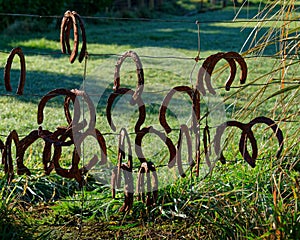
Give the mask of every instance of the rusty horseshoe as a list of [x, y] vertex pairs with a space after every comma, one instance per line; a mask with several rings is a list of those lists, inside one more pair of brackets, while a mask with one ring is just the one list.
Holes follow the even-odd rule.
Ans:
[[[278, 126], [272, 119], [262, 116], [258, 117], [257, 117], [249, 122], [247, 125], [249, 127], [250, 131], [251, 129], [255, 124], [262, 123], [267, 124], [272, 130], [276, 136], [278, 140], [279, 148], [276, 154], [276, 158], [279, 158], [283, 149], [283, 135], [282, 131]], [[242, 141], [246, 141], [247, 135], [243, 134], [242, 137], [243, 137]]]
[[120, 58], [118, 60], [115, 67], [114, 80], [114, 85], [113, 90], [116, 91], [120, 88], [120, 69], [122, 65], [122, 64], [127, 57], [131, 57], [135, 63], [136, 65], [137, 78], [138, 78], [136, 90], [135, 91], [130, 102], [133, 105], [137, 102], [139, 98], [140, 98], [144, 88], [144, 74], [142, 64], [140, 59], [136, 52], [130, 50], [122, 54]]
[[[111, 179], [112, 191], [112, 197], [115, 198], [115, 190], [116, 188], [120, 188], [121, 182], [121, 171], [123, 172], [125, 181], [124, 190], [125, 199], [123, 204], [119, 210], [121, 212], [126, 212], [130, 210], [133, 204], [134, 189], [133, 182], [132, 169], [133, 171], [132, 154], [132, 150], [130, 140], [127, 132], [125, 128], [121, 128], [119, 137], [118, 156], [118, 163], [117, 167], [114, 168]], [[125, 139], [127, 143], [127, 163], [122, 163], [122, 160], [125, 159]]]
[[[107, 101], [106, 114], [108, 123], [113, 131], [116, 131], [116, 127], [113, 122], [111, 112], [113, 104], [116, 98], [121, 95], [128, 94], [132, 96], [134, 95], [134, 91], [130, 89], [126, 88], [119, 88], [119, 89], [112, 93], [110, 95]], [[135, 127], [135, 131], [136, 133], [140, 131], [140, 129], [145, 120], [146, 116], [146, 110], [145, 105], [142, 99], [140, 98], [138, 98], [136, 102], [139, 108], [139, 117], [136, 123]]]
[[206, 93], [204, 86], [204, 79], [209, 92], [213, 94], [217, 94], [216, 93], [211, 83], [211, 76], [216, 65], [221, 59], [225, 59], [228, 63], [230, 67], [230, 74], [227, 80], [226, 81], [225, 88], [228, 92], [230, 89], [230, 87], [235, 77], [236, 73], [236, 65], [235, 61], [240, 65], [241, 71], [240, 82], [241, 84], [245, 83], [247, 76], [247, 65], [244, 59], [239, 53], [235, 52], [229, 52], [225, 53], [221, 52], [220, 53], [214, 54], [208, 57], [203, 63], [199, 70], [197, 80], [196, 87], [201, 93], [205, 97]]
[[[255, 139], [252, 131], [247, 125], [237, 121], [227, 121], [217, 127], [216, 132], [214, 139], [214, 149], [217, 156], [222, 157], [222, 161], [224, 164], [226, 160], [221, 152], [221, 138], [224, 131], [227, 127], [237, 127], [242, 130], [242, 135], [240, 139], [239, 146], [239, 150], [242, 155], [244, 159], [251, 167], [255, 167], [255, 162], [257, 158], [258, 152], [257, 143]], [[246, 135], [245, 139], [249, 138], [251, 144], [252, 150], [252, 156], [250, 156], [250, 155], [246, 148], [246, 142], [244, 139], [243, 135]]]
[[4, 71], [4, 76], [5, 86], [7, 91], [12, 91], [12, 88], [10, 82], [10, 74], [12, 62], [16, 54], [19, 56], [20, 60], [21, 67], [20, 78], [18, 86], [17, 93], [19, 95], [23, 95], [24, 86], [25, 84], [26, 75], [26, 71], [25, 58], [22, 49], [19, 47], [12, 49], [7, 60]]
[[[84, 58], [86, 54], [87, 45], [86, 44], [86, 36], [85, 29], [83, 21], [81, 17], [77, 12], [68, 10], [64, 14], [63, 18], [62, 19], [60, 33], [60, 39], [61, 49], [62, 53], [66, 54], [66, 53], [70, 54], [70, 63], [74, 63], [75, 60], [78, 54], [79, 42], [79, 36], [78, 32], [77, 21], [79, 22], [79, 26], [81, 31], [82, 43], [81, 50], [78, 59], [81, 63]], [[73, 50], [71, 50], [70, 43], [70, 33], [73, 26], [74, 40]]]
[[[138, 199], [143, 201], [147, 206], [151, 206], [155, 205], [156, 202], [158, 197], [158, 179], [156, 169], [153, 163], [151, 162], [143, 162], [140, 167], [138, 174], [138, 183], [137, 185]], [[145, 196], [145, 174], [146, 176], [146, 199]]]
[[142, 140], [145, 135], [149, 133], [157, 135], [167, 146], [169, 151], [169, 158], [168, 167], [170, 168], [174, 166], [176, 161], [176, 149], [171, 139], [169, 138], [163, 133], [157, 130], [151, 126], [147, 127], [145, 127], [140, 130], [136, 135], [135, 142], [135, 151], [137, 155], [137, 156], [141, 163], [147, 162], [145, 157], [143, 153], [141, 145], [142, 145]]

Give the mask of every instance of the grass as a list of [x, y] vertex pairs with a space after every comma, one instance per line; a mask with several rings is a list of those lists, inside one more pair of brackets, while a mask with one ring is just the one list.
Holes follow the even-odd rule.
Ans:
[[[284, 133], [285, 141], [283, 156], [279, 159], [274, 158], [279, 144], [266, 126], [255, 126], [253, 130], [258, 141], [259, 159], [255, 168], [250, 168], [238, 152], [239, 132], [233, 129], [227, 130], [223, 140], [229, 137], [224, 153], [228, 161], [224, 166], [218, 161], [212, 172], [205, 177], [206, 169], [202, 169], [204, 173], [198, 178], [189, 175], [185, 178], [179, 178], [176, 170], [165, 167], [168, 158], [166, 149], [161, 147], [160, 139], [148, 135], [143, 144], [145, 155], [157, 165], [160, 186], [157, 204], [152, 207], [147, 207], [135, 197], [133, 208], [128, 214], [118, 213], [123, 201], [122, 188], [117, 191], [116, 199], [111, 198], [110, 177], [112, 168], [116, 165], [117, 151], [117, 135], [110, 129], [105, 116], [106, 99], [112, 91], [114, 68], [117, 58], [114, 54], [120, 54], [130, 49], [135, 50], [141, 57], [145, 73], [145, 89], [143, 95], [147, 111], [146, 125], [153, 125], [159, 129], [158, 115], [159, 107], [168, 90], [177, 85], [190, 85], [190, 77], [195, 61], [186, 59], [150, 58], [146, 56], [169, 56], [195, 58], [197, 54], [197, 32], [196, 19], [201, 20], [201, 48], [200, 57], [204, 58], [219, 51], [239, 51], [254, 26], [240, 21], [227, 23], [211, 23], [210, 19], [230, 20], [236, 15], [231, 7], [220, 11], [214, 11], [187, 17], [168, 16], [168, 21], [140, 21], [94, 20], [85, 19], [88, 42], [89, 56], [84, 87], [90, 94], [97, 94], [92, 98], [97, 106], [96, 127], [105, 135], [108, 151], [108, 162], [105, 166], [96, 165], [89, 173], [86, 186], [81, 191], [75, 181], [62, 178], [53, 172], [48, 177], [42, 173], [42, 141], [36, 142], [25, 154], [25, 165], [32, 170], [32, 176], [16, 176], [10, 185], [6, 185], [5, 176], [1, 170], [1, 198], [0, 226], [2, 238], [47, 239], [139, 238], [237, 239], [273, 239], [280, 238], [299, 239], [299, 124], [299, 86], [289, 90], [289, 84], [281, 91], [280, 71], [270, 72], [279, 66], [278, 59], [263, 57], [252, 57], [246, 58], [249, 69], [247, 84], [241, 89], [236, 78], [233, 90], [226, 92], [222, 87], [229, 71], [224, 70], [224, 61], [217, 65], [213, 80], [214, 86], [219, 87], [217, 96], [201, 97], [201, 116], [205, 114], [207, 108], [213, 109], [207, 120], [213, 137], [215, 131], [213, 127], [228, 119], [233, 119], [246, 122], [255, 117], [263, 115], [275, 119]], [[6, 137], [14, 128], [22, 138], [37, 127], [37, 105], [44, 94], [55, 88], [79, 88], [83, 86], [84, 64], [69, 64], [68, 57], [59, 54], [59, 30], [53, 23], [46, 32], [6, 35], [4, 31], [0, 38], [2, 72], [8, 53], [12, 47], [21, 46], [26, 56], [27, 77], [24, 96], [7, 93], [2, 82], [0, 86], [1, 122], [0, 126], [1, 140], [5, 141]], [[128, 98], [121, 98], [112, 111], [117, 128], [126, 127], [131, 133], [138, 114], [136, 107], [127, 105]], [[58, 126], [66, 126], [62, 105], [64, 98], [57, 98], [46, 104], [43, 128], [53, 130]], [[170, 105], [169, 122], [175, 128], [181, 123], [189, 122], [190, 100], [177, 93]], [[134, 88], [136, 84], [135, 65], [130, 61], [126, 61], [121, 69], [121, 86]], [[286, 78], [288, 83], [296, 83], [299, 78], [299, 64], [290, 65]], [[16, 89], [19, 73], [19, 66], [17, 56], [14, 61], [11, 74], [13, 89]], [[84, 161], [89, 161], [91, 151], [100, 153], [94, 142], [86, 142]], [[240, 11], [239, 20], [250, 19], [258, 10], [254, 7]], [[62, 166], [68, 167], [73, 149], [63, 148]], [[173, 131], [169, 136], [176, 143], [179, 131]], [[140, 161], [134, 156], [134, 178]], [[194, 82], [201, 61], [191, 76]], [[275, 54], [276, 48], [268, 48], [266, 54]], [[186, 149], [183, 145], [183, 152], [186, 159]], [[134, 133], [129, 138], [134, 142]], [[268, 30], [270, 23], [263, 27]], [[205, 123], [205, 118], [201, 123], [201, 128]]]

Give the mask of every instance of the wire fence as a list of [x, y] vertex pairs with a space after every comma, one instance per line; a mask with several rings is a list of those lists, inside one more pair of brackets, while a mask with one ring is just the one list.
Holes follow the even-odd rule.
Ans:
[[[82, 16], [82, 18], [87, 20], [108, 21], [115, 21], [150, 22], [166, 22], [174, 24], [181, 23], [186, 23], [195, 26], [195, 23], [202, 25], [203, 24], [211, 24], [224, 23], [228, 24], [241, 23], [274, 22], [282, 21], [283, 22], [299, 22], [300, 19], [285, 19], [241, 20], [210, 20], [203, 21], [199, 20], [195, 21], [185, 20], [159, 19], [131, 18], [100, 17], [86, 16]], [[207, 58], [196, 56], [187, 57], [173, 56], [141, 55], [140, 59], [174, 59], [182, 61], [187, 61], [191, 63], [191, 66], [199, 61], [203, 61]], [[64, 54], [59, 51], [47, 52], [41, 52], [25, 50], [23, 55], [46, 56], [55, 56], [64, 57], [68, 54]], [[0, 16], [4, 16], [34, 18], [50, 18], [60, 20], [62, 16], [45, 16], [25, 14], [18, 14], [0, 13]], [[84, 203], [92, 201], [100, 201], [106, 198], [93, 198], [89, 199], [84, 197], [84, 192], [82, 192], [81, 199], [61, 199], [62, 202], [82, 202], [82, 209], [84, 209]], [[109, 57], [115, 57], [119, 58], [123, 55], [116, 53], [109, 53], [97, 54], [89, 51], [88, 57], [98, 59]], [[270, 85], [282, 84], [282, 79], [278, 78], [273, 78], [272, 82], [260, 83], [255, 82], [249, 83], [249, 86], [266, 87]], [[282, 60], [283, 56], [269, 55], [246, 55], [242, 58], [249, 59], [257, 58], [261, 59], [268, 58], [266, 59]], [[284, 84], [291, 86], [299, 86], [300, 82], [300, 77], [295, 77], [290, 79], [285, 79]], [[280, 119], [274, 119], [274, 122], [279, 123], [285, 122], [288, 123], [299, 123], [300, 120], [290, 119], [284, 116]], [[284, 59], [289, 60], [293, 60], [297, 63], [300, 64], [299, 54], [289, 54], [288, 56], [284, 56]], [[25, 92], [22, 97], [26, 97], [42, 98], [45, 94]], [[171, 90], [167, 88], [161, 90], [145, 92], [146, 93], [166, 93]], [[226, 160], [230, 164], [235, 164], [244, 160], [240, 158]], [[103, 132], [102, 136], [119, 136], [121, 133]], [[300, 156], [294, 156], [284, 155], [283, 158], [298, 161]], [[16, 94], [0, 93], [2, 97], [6, 96], [21, 97]], [[46, 169], [41, 168], [27, 169], [33, 172], [41, 172]], [[270, 156], [263, 157], [257, 157], [256, 160], [261, 161], [269, 160]], [[4, 49], [0, 49], [0, 52], [4, 54], [8, 54], [11, 52]], [[138, 175], [139, 172], [139, 168], [134, 168], [130, 170]], [[245, 86], [232, 86], [233, 89], [243, 89]], [[65, 226], [65, 224], [54, 224], [50, 226], [58, 227]], [[211, 125], [209, 129], [215, 129], [219, 127], [219, 125]], [[128, 135], [136, 135], [138, 132], [128, 132]], [[157, 168], [167, 167], [167, 165], [156, 165]], [[91, 172], [100, 170], [102, 169], [94, 168], [90, 169]], [[177, 128], [173, 128], [174, 131], [179, 132], [183, 129]], [[204, 131], [205, 127], [199, 125], [199, 130]], [[7, 137], [7, 134], [3, 133], [2, 132], [1, 137]], [[26, 135], [20, 134], [19, 137], [26, 137]], [[184, 168], [190, 164], [183, 164]], [[201, 156], [205, 155], [202, 149]], [[221, 89], [221, 87], [217, 87], [214, 89]], [[80, 218], [83, 218], [82, 212], [81, 214]], [[113, 171], [113, 168], [107, 170]], [[99, 97], [102, 95], [94, 95]], [[165, 131], [161, 130], [161, 134]], [[83, 222], [80, 226], [84, 226]], [[210, 114], [206, 112], [205, 114]]]

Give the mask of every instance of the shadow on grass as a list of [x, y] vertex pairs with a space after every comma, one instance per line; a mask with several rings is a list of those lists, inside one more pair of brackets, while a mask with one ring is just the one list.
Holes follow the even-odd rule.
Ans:
[[[142, 21], [133, 19], [114, 19], [100, 18], [96, 19], [84, 18], [85, 23], [87, 39], [88, 44], [97, 44], [123, 46], [128, 46], [129, 48], [148, 47], [159, 47], [188, 50], [193, 50], [197, 51], [198, 41], [196, 20], [200, 21], [201, 51], [239, 51], [253, 28], [245, 23], [238, 23], [233, 22], [237, 10], [231, 7], [220, 11], [214, 11], [187, 17], [166, 16], [161, 19], [152, 19]], [[48, 32], [40, 33], [32, 33], [9, 35], [9, 39], [4, 33], [0, 43], [1, 48], [9, 51], [14, 44], [14, 42], [27, 41], [34, 39], [43, 38], [59, 43], [60, 26], [53, 24], [49, 27]], [[48, 54], [55, 58], [59, 55], [60, 49], [47, 48], [46, 44], [41, 47], [37, 46], [31, 47], [22, 47], [27, 55], [43, 53]], [[244, 19], [251, 19], [258, 11], [254, 8], [250, 8], [248, 11], [244, 10], [239, 14], [239, 18]], [[94, 50], [88, 47], [89, 53], [93, 54]], [[213, 23], [213, 21], [225, 21], [225, 23]], [[105, 53], [105, 49], [101, 49], [101, 52]], [[245, 27], [242, 32], [241, 27]]]

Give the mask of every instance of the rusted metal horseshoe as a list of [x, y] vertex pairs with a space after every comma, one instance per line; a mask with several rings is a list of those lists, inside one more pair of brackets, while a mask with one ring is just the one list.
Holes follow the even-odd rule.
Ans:
[[11, 151], [11, 147], [12, 141], [14, 141], [16, 148], [16, 158], [17, 174], [20, 175], [24, 174], [28, 175], [32, 175], [29, 169], [24, 165], [24, 157], [25, 153], [29, 146], [33, 144], [38, 138], [39, 140], [39, 135], [37, 130], [34, 130], [27, 135], [27, 136], [20, 140], [18, 135], [16, 131], [14, 129], [7, 137], [5, 145], [3, 149], [3, 153], [2, 160], [5, 166], [5, 173], [8, 173], [8, 183], [12, 180], [14, 173], [12, 156]]
[[6, 140], [4, 149], [2, 157], [2, 162], [4, 162], [4, 170], [7, 175], [7, 182], [10, 183], [14, 176], [13, 161], [12, 162], [11, 145], [13, 140], [17, 149], [19, 141], [19, 138], [17, 133], [14, 129], [13, 131], [11, 131]]
[[161, 125], [165, 130], [169, 134], [172, 130], [166, 120], [166, 111], [168, 107], [168, 105], [171, 100], [173, 96], [176, 92], [184, 92], [188, 94], [193, 103], [192, 110], [192, 117], [194, 132], [200, 118], [200, 105], [199, 96], [194, 96], [200, 93], [191, 88], [187, 86], [177, 86], [170, 90], [163, 100], [163, 101], [160, 108], [159, 119]]
[[29, 169], [28, 168], [24, 166], [24, 157], [25, 153], [29, 146], [31, 146], [35, 141], [39, 139], [39, 137], [38, 130], [34, 130], [27, 135], [27, 136], [20, 140], [19, 141], [17, 145], [16, 159], [17, 161], [17, 174], [20, 175], [24, 174], [29, 175], [31, 174]]
[[125, 139], [126, 139], [128, 147], [127, 152], [128, 150], [128, 159], [127, 164], [128, 168], [132, 170], [132, 150], [130, 140], [127, 132], [125, 128], [122, 128], [120, 131], [119, 137], [118, 152], [118, 163], [116, 168], [116, 172], [114, 178], [112, 178], [112, 195], [114, 199], [115, 197], [115, 188], [120, 188], [121, 180], [121, 172], [122, 160], [125, 159]]
[[182, 165], [181, 151], [182, 147], [182, 138], [184, 134], [186, 141], [188, 153], [188, 163], [191, 169], [195, 164], [195, 162], [193, 159], [192, 154], [192, 142], [188, 127], [184, 124], [180, 126], [180, 130], [178, 142], [177, 147], [177, 151], [176, 158], [178, 170], [181, 177], [185, 177], [186, 175], [184, 172]]
[[80, 63], [81, 63], [86, 55], [87, 51], [87, 46], [86, 35], [84, 23], [81, 17], [77, 12], [73, 11], [72, 10], [72, 14], [76, 17], [75, 18], [78, 20], [81, 32], [82, 44], [80, 53], [78, 59]]
[[[138, 174], [138, 179], [137, 190], [138, 194], [139, 192], [138, 199], [143, 201], [147, 206], [151, 206], [155, 205], [156, 202], [158, 197], [158, 179], [156, 170], [154, 164], [151, 162], [143, 162], [140, 167]], [[146, 176], [146, 196], [146, 200], [145, 197], [145, 174]]]
[[[96, 116], [95, 109], [94, 105], [88, 95], [83, 91], [82, 91], [75, 89], [70, 90], [66, 89], [56, 89], [49, 92], [44, 96], [42, 98], [39, 103], [38, 108], [38, 115], [37, 120], [38, 124], [42, 124], [43, 122], [44, 117], [43, 115], [43, 111], [47, 102], [51, 99], [57, 96], [64, 95], [66, 96], [64, 103], [64, 110], [67, 121], [70, 127], [71, 126], [78, 126], [82, 125], [85, 126], [85, 120], [81, 123], [79, 123], [80, 115], [80, 105], [78, 99], [76, 101], [76, 97], [82, 97], [87, 104], [89, 111], [90, 119], [88, 127], [88, 130], [91, 130], [95, 128]], [[74, 107], [74, 118], [72, 119], [69, 109], [69, 105], [71, 100], [72, 100]]]
[[[234, 59], [240, 66], [241, 71], [240, 78], [240, 84], [244, 84], [246, 82], [248, 71], [247, 63], [246, 63], [244, 58], [238, 53], [237, 52], [233, 52], [231, 51], [226, 53], [226, 57]], [[230, 82], [230, 86], [227, 82], [226, 85], [226, 90], [228, 91], [230, 88], [231, 84]]]
[[204, 79], [209, 92], [213, 94], [217, 94], [216, 93], [211, 83], [211, 76], [214, 69], [216, 65], [221, 59], [225, 59], [228, 63], [230, 67], [230, 74], [227, 80], [226, 81], [225, 88], [228, 92], [230, 89], [230, 87], [235, 77], [236, 73], [236, 65], [235, 60], [240, 65], [241, 69], [241, 73], [240, 82], [241, 84], [245, 83], [247, 75], [247, 65], [245, 61], [241, 55], [235, 52], [229, 52], [225, 53], [222, 52], [215, 54], [208, 57], [203, 63], [200, 69], [199, 70], [197, 79], [196, 88], [200, 91], [203, 96], [207, 94], [206, 93], [204, 86]]
[[[278, 140], [279, 148], [276, 154], [276, 157], [279, 158], [283, 149], [283, 135], [282, 131], [278, 126], [272, 119], [262, 116], [258, 117], [257, 117], [249, 122], [247, 126], [251, 129], [255, 124], [263, 123], [268, 125], [272, 130], [275, 134]], [[243, 135], [243, 139], [249, 137], [245, 135], [245, 136]]]
[[[227, 121], [217, 127], [216, 132], [214, 139], [214, 149], [217, 156], [221, 156], [222, 158], [222, 162], [225, 163], [226, 161], [224, 157], [221, 153], [221, 138], [224, 131], [227, 127], [237, 127], [241, 129], [242, 131], [242, 135], [239, 144], [239, 150], [242, 155], [244, 159], [251, 167], [255, 167], [255, 163], [258, 154], [257, 143], [255, 139], [252, 131], [247, 125], [237, 121]], [[251, 144], [252, 150], [252, 156], [250, 156], [250, 155], [246, 148], [246, 142], [243, 137], [245, 134], [247, 138], [249, 138]]]
[[163, 133], [155, 129], [151, 126], [147, 127], [145, 127], [140, 130], [136, 135], [135, 142], [135, 151], [141, 163], [147, 162], [145, 157], [142, 151], [142, 147], [141, 146], [143, 137], [147, 134], [150, 133], [157, 135], [167, 146], [169, 151], [170, 156], [169, 158], [168, 167], [170, 168], [174, 166], [176, 161], [176, 149], [173, 143], [170, 138], [169, 138]]
[[[107, 101], [106, 114], [108, 122], [110, 126], [113, 131], [116, 131], [116, 128], [112, 120], [111, 110], [114, 102], [117, 97], [121, 95], [128, 94], [133, 96], [134, 95], [134, 91], [130, 89], [126, 88], [119, 88], [119, 89], [112, 93], [111, 94], [108, 99]], [[135, 131], [136, 133], [140, 131], [140, 129], [145, 120], [146, 116], [146, 110], [145, 105], [142, 99], [140, 98], [138, 98], [136, 102], [139, 108], [139, 117], [136, 123], [135, 127]]]
[[4, 71], [4, 76], [5, 86], [7, 91], [12, 91], [12, 88], [10, 82], [10, 74], [12, 62], [16, 54], [19, 56], [20, 60], [21, 67], [20, 78], [18, 86], [17, 93], [19, 95], [23, 95], [23, 92], [25, 83], [26, 75], [26, 71], [25, 58], [21, 48], [19, 47], [12, 49], [7, 60]]
[[124, 53], [123, 53], [119, 59], [118, 60], [115, 67], [114, 82], [114, 88], [113, 86], [114, 91], [117, 91], [120, 87], [120, 69], [122, 64], [127, 57], [131, 57], [135, 63], [136, 65], [136, 69], [138, 81], [137, 82], [137, 87], [134, 93], [130, 102], [133, 106], [138, 100], [138, 98], [140, 98], [144, 88], [144, 74], [142, 64], [139, 57], [136, 52], [132, 51], [128, 51]]
[[[133, 166], [132, 161], [132, 150], [130, 140], [127, 132], [125, 128], [121, 128], [119, 137], [118, 156], [118, 163], [117, 167], [115, 167], [113, 171], [111, 180], [112, 190], [112, 197], [115, 198], [115, 190], [116, 188], [120, 188], [121, 184], [121, 171], [123, 172], [124, 176], [125, 183], [124, 188], [124, 192], [125, 198], [124, 202], [122, 206], [119, 210], [121, 212], [125, 212], [130, 210], [133, 204], [133, 197], [134, 193], [133, 182], [132, 170]], [[125, 139], [127, 143], [127, 163], [122, 163], [122, 160], [125, 159]]]
[[[44, 119], [43, 111], [47, 102], [51, 99], [57, 96], [64, 95], [69, 97], [72, 101], [74, 105], [74, 110], [77, 109], [74, 113], [74, 117], [72, 123], [73, 124], [78, 124], [80, 117], [80, 112], [78, 111], [80, 108], [79, 103], [80, 102], [76, 101], [75, 102], [76, 94], [70, 90], [66, 89], [54, 89], [42, 97], [38, 105], [38, 111], [37, 120], [38, 124], [42, 124]], [[71, 123], [69, 123], [70, 119], [66, 116], [67, 120], [70, 126]], [[65, 109], [65, 114], [66, 112], [66, 107]]]
[[[65, 36], [66, 34], [69, 41], [69, 37], [71, 28], [72, 27], [68, 26], [70, 21], [72, 21], [73, 26], [74, 38], [74, 44], [73, 49], [70, 56], [69, 61], [70, 59], [70, 63], [74, 63], [75, 60], [78, 54], [79, 37], [78, 32], [77, 24], [76, 19], [73, 13], [69, 10], [64, 13], [64, 16], [61, 23], [60, 36], [61, 49], [62, 53], [66, 53], [66, 39]], [[69, 46], [69, 42], [68, 41], [67, 46], [68, 46]], [[69, 51], [69, 47], [68, 47], [68, 51]], [[67, 33], [65, 32], [68, 31]]]

